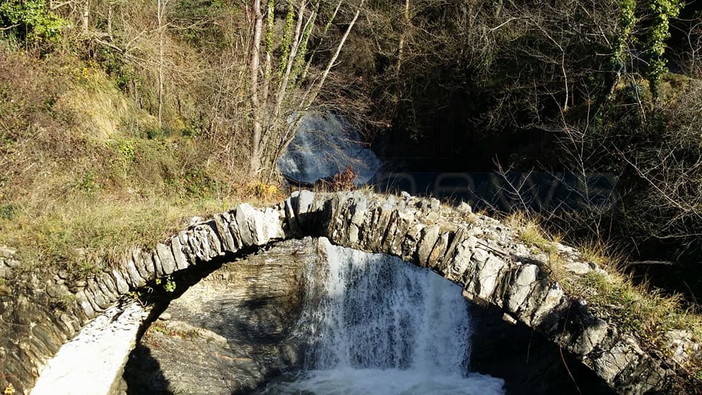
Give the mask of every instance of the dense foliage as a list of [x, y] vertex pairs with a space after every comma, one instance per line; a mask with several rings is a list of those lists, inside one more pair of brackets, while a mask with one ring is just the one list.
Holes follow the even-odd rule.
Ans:
[[[466, 170], [494, 170], [496, 161], [505, 169], [575, 174], [585, 178], [588, 174], [605, 173], [617, 177], [618, 204], [603, 210], [592, 196], [583, 196], [594, 205], [579, 212], [547, 213], [557, 231], [576, 238], [596, 238], [620, 247], [634, 261], [686, 264], [685, 284], [678, 282], [680, 290], [700, 294], [702, 283], [694, 272], [699, 270], [702, 247], [702, 129], [699, 74], [694, 71], [700, 55], [699, 13], [677, 1], [612, 0], [593, 3], [572, 0], [563, 2], [477, 1], [448, 4], [436, 1], [410, 1], [410, 19], [402, 20], [399, 1], [394, 9], [381, 2], [368, 29], [387, 33], [374, 38], [381, 50], [374, 53], [375, 69], [366, 75], [373, 80], [377, 113], [397, 130], [395, 141], [402, 141], [408, 135], [423, 141], [453, 139], [454, 161], [463, 161]], [[393, 30], [405, 32], [402, 59], [396, 49], [401, 35]], [[667, 72], [667, 64], [677, 73]]]
[[3, 31], [7, 32], [19, 41], [27, 41], [50, 40], [56, 38], [59, 34], [62, 28], [66, 25], [66, 21], [55, 14], [50, 10], [45, 0], [5, 0], [0, 6], [0, 26], [2, 26]]

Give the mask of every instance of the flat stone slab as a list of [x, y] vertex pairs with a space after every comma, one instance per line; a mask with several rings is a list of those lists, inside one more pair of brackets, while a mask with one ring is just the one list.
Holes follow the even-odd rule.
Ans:
[[114, 387], [118, 382], [130, 351], [135, 347], [138, 330], [148, 315], [148, 311], [135, 302], [123, 308], [113, 307], [87, 325], [69, 342], [62, 346], [58, 352], [40, 372], [40, 376], [31, 392], [34, 395], [56, 395], [87, 394], [96, 395], [113, 393]]

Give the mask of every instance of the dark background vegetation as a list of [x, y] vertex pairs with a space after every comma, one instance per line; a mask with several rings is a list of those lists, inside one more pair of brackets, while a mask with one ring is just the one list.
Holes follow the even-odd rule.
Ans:
[[[374, 105], [373, 115], [382, 118], [378, 148], [389, 157], [412, 157], [406, 150], [423, 150], [423, 159], [402, 161], [403, 168], [415, 171], [534, 171], [581, 176], [607, 174], [617, 178], [618, 204], [603, 211], [596, 203], [596, 196], [582, 190], [584, 202], [594, 202], [578, 210], [542, 213], [546, 227], [574, 242], [600, 242], [628, 258], [627, 268], [639, 278], [686, 294], [692, 302], [702, 293], [702, 143], [700, 65], [700, 6], [694, 2], [622, 1], [574, 1], [523, 1], [411, 2], [411, 18], [405, 19], [384, 12], [399, 9], [379, 7], [370, 18], [367, 35], [377, 42], [386, 39], [387, 50], [367, 51], [370, 73], [355, 69], [369, 84]], [[407, 36], [403, 59], [389, 45], [399, 33]], [[663, 30], [661, 13], [668, 13], [670, 24]]]

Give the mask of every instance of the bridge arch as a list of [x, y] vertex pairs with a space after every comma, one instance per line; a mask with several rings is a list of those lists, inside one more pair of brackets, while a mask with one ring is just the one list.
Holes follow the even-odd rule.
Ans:
[[[158, 244], [151, 250], [135, 250], [123, 264], [87, 281], [86, 287], [75, 294], [77, 302], [87, 317], [94, 317], [109, 308], [122, 295], [146, 285], [159, 278], [236, 253], [282, 240], [310, 236], [324, 236], [334, 244], [370, 252], [393, 255], [420, 267], [426, 267], [463, 287], [463, 296], [474, 303], [494, 305], [510, 317], [541, 333], [551, 341], [573, 354], [619, 393], [637, 393], [669, 390], [674, 373], [660, 357], [643, 349], [632, 334], [619, 330], [617, 325], [588, 308], [585, 302], [571, 297], [544, 272], [544, 257], [532, 252], [519, 238], [516, 231], [496, 220], [444, 205], [435, 199], [376, 194], [368, 191], [325, 193], [298, 191], [276, 206], [258, 209], [244, 203], [231, 211], [214, 215], [211, 219], [197, 223]], [[584, 261], [575, 249], [558, 244], [566, 269], [577, 275], [600, 270], [594, 264]]]

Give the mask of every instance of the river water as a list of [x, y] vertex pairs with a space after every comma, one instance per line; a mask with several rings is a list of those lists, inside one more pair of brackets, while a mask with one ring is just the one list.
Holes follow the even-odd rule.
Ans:
[[326, 263], [308, 270], [308, 301], [302, 320], [310, 347], [304, 369], [297, 373], [286, 376], [267, 387], [263, 393], [272, 394], [476, 394], [486, 395], [503, 393], [504, 380], [471, 372], [468, 365], [470, 355], [471, 321], [467, 303], [461, 295], [460, 287], [423, 269], [412, 266], [392, 257], [333, 246], [322, 239], [323, 249], [328, 258]]

